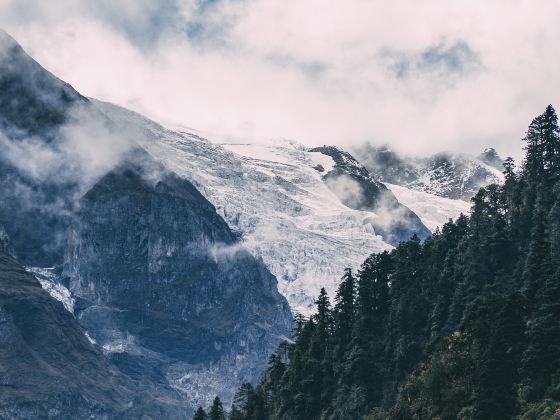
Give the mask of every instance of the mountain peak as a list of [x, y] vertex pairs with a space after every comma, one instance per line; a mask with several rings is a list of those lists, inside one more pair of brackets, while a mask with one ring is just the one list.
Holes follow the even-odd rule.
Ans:
[[477, 157], [479, 160], [499, 170], [503, 169], [503, 161], [495, 149], [490, 147], [484, 149], [484, 151], [479, 155]]
[[16, 46], [21, 48], [14, 38], [11, 37], [6, 31], [1, 28], [0, 29], [0, 51], [4, 49], [9, 48]]
[[69, 108], [74, 102], [86, 103], [87, 99], [82, 96], [68, 84], [62, 81], [45, 69], [26, 53], [22, 47], [5, 31], [0, 30], [0, 127], [4, 128], [11, 137], [33, 135], [45, 135], [53, 128], [65, 122]]

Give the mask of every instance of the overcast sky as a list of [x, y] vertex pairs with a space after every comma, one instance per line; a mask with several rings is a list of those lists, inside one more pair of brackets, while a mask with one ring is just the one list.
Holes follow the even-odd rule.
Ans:
[[368, 141], [377, 144], [388, 144], [401, 151], [424, 154], [445, 149], [478, 154], [486, 146], [495, 146], [501, 154], [519, 155], [522, 137], [529, 122], [549, 104], [560, 105], [560, 2], [556, 0], [369, 0], [162, 0], [0, 0], [0, 24], [40, 63], [86, 95], [120, 104], [145, 114], [167, 125], [182, 125], [220, 136], [255, 141], [290, 138], [308, 145], [335, 144], [343, 146]]

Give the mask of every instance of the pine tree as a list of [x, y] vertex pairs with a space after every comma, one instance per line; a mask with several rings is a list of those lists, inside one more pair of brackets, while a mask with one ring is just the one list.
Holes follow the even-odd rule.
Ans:
[[323, 346], [328, 346], [328, 341], [331, 334], [332, 324], [332, 316], [330, 302], [329, 298], [324, 288], [321, 288], [319, 296], [315, 303], [317, 308], [317, 312], [315, 316], [319, 338], [319, 340]]
[[234, 405], [232, 405], [228, 419], [229, 420], [245, 420], [245, 416], [244, 416], [243, 412]]
[[519, 362], [524, 327], [523, 318], [523, 298], [519, 295], [504, 298], [490, 294], [487, 298], [487, 305], [484, 316], [473, 321], [478, 327], [482, 318], [488, 330], [483, 332], [482, 342], [484, 346], [476, 356], [477, 368], [475, 374], [475, 392], [474, 418], [482, 420], [504, 420], [513, 418], [519, 409], [517, 401], [516, 386], [518, 379], [517, 367]]
[[558, 126], [558, 119], [555, 109], [550, 105], [548, 105], [543, 115], [542, 127], [543, 147], [543, 160], [544, 168], [548, 173], [548, 178], [551, 182], [549, 186], [553, 185], [557, 178], [558, 172], [560, 168], [559, 164], [560, 160], [560, 130]]
[[504, 162], [503, 166], [504, 168], [503, 173], [506, 181], [515, 177], [515, 162], [513, 158], [511, 157], [507, 157]]
[[549, 212], [547, 221], [549, 226], [551, 251], [551, 255], [556, 256], [556, 262], [559, 262], [560, 256], [560, 181], [555, 186], [553, 190], [553, 194], [554, 200], [553, 204]]
[[336, 303], [334, 310], [335, 325], [336, 333], [341, 349], [345, 349], [348, 344], [349, 344], [355, 316], [355, 304], [356, 284], [351, 269], [347, 268], [337, 291], [335, 299]]
[[208, 415], [208, 420], [225, 420], [225, 415], [222, 403], [220, 399], [216, 396], [214, 400]]
[[207, 420], [208, 418], [206, 413], [203, 408], [199, 406], [193, 418], [193, 420]]

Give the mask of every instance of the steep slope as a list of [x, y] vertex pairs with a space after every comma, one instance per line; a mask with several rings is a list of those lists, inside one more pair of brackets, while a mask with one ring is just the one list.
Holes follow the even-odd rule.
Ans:
[[25, 53], [21, 46], [5, 32], [0, 28], [0, 129], [5, 132], [9, 131], [11, 136], [24, 137], [31, 135], [37, 135], [43, 137], [50, 137], [55, 129], [69, 119], [69, 109], [71, 105], [84, 105], [88, 103], [87, 99], [74, 90], [71, 86], [63, 82], [47, 71]]
[[[233, 378], [252, 381], [278, 343], [289, 335], [291, 330], [291, 314], [286, 301], [277, 291], [276, 280], [264, 265], [243, 248], [214, 208], [189, 182], [166, 171], [140, 149], [134, 152], [118, 167], [105, 176], [82, 198], [67, 253], [64, 274], [69, 280], [69, 289], [81, 302], [76, 314], [81, 324], [92, 338], [108, 352], [120, 353], [119, 366], [131, 374], [142, 365], [149, 365], [186, 393], [193, 405], [209, 403], [200, 396], [218, 394], [227, 402], [232, 396], [228, 385]], [[214, 378], [207, 375], [206, 369], [215, 366]]]
[[385, 146], [377, 147], [367, 144], [357, 148], [353, 151], [355, 155], [377, 179], [385, 182], [436, 195], [447, 198], [469, 201], [480, 188], [490, 184], [503, 182], [503, 175], [500, 168], [500, 159], [494, 149], [488, 149], [477, 158], [462, 154], [441, 153], [425, 158], [413, 158], [401, 156]]
[[[38, 64], [8, 35], [0, 29], [0, 198], [0, 222], [10, 239], [13, 252], [23, 264], [37, 266], [51, 266], [61, 262], [65, 246], [64, 237], [61, 233], [70, 221], [73, 197], [81, 192], [84, 181], [88, 181], [91, 174], [83, 165], [83, 159], [90, 161], [95, 150], [88, 150], [93, 142], [97, 143], [97, 149], [104, 153], [100, 134], [110, 129], [110, 121], [69, 85], [58, 79]], [[111, 142], [114, 149], [119, 151], [118, 142]], [[82, 150], [86, 156], [80, 156]]]
[[41, 287], [37, 280], [27, 272], [12, 258], [0, 253], [0, 369], [2, 380], [2, 391], [0, 395], [0, 418], [53, 418], [64, 419], [87, 418], [187, 418], [188, 409], [175, 392], [163, 386], [155, 387], [145, 383], [141, 384], [125, 376], [102, 355], [88, 340], [71, 314], [64, 309], [63, 305], [51, 298]]

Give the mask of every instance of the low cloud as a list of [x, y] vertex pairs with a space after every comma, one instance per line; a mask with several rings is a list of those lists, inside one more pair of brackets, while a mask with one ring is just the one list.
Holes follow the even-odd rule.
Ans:
[[348, 175], [342, 174], [338, 176], [333, 176], [326, 178], [326, 183], [330, 190], [339, 198], [342, 203], [351, 208], [359, 208], [364, 204], [363, 190], [359, 183]]
[[98, 179], [118, 164], [122, 158], [136, 143], [131, 133], [118, 129], [100, 113], [95, 112], [88, 106], [73, 106], [68, 113], [68, 122], [57, 129], [57, 134], [51, 142], [39, 137], [13, 138], [4, 132], [0, 136], [0, 146], [3, 150], [2, 158], [8, 161], [24, 175], [36, 181], [54, 184], [78, 184], [79, 192], [84, 192]]

